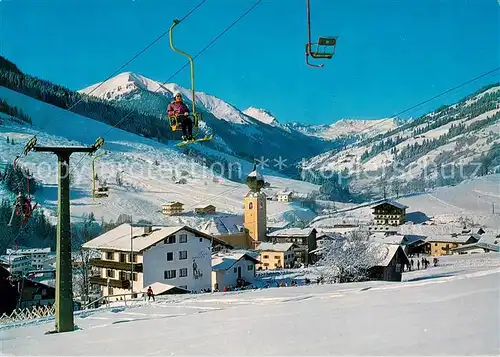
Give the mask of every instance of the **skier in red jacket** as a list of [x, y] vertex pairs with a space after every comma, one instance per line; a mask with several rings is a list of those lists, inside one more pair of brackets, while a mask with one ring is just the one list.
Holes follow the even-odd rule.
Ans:
[[189, 108], [187, 106], [183, 101], [182, 96], [180, 92], [176, 92], [174, 95], [174, 101], [168, 104], [167, 110], [167, 114], [169, 118], [176, 117], [180, 124], [183, 132], [183, 140], [193, 140], [192, 131], [192, 121], [191, 121]]

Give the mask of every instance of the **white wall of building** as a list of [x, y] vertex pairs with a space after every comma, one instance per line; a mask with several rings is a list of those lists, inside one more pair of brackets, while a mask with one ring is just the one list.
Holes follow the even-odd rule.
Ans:
[[[188, 290], [198, 292], [202, 289], [210, 289], [211, 285], [211, 242], [209, 239], [197, 237], [194, 234], [184, 230], [175, 233], [176, 238], [175, 243], [167, 244], [162, 241], [143, 252], [143, 287], [146, 287], [156, 282], [182, 287]], [[165, 271], [175, 271], [175, 278], [165, 278]], [[193, 262], [195, 262], [200, 276], [197, 278], [194, 277], [194, 271]], [[187, 259], [180, 259], [179, 251], [187, 251]], [[187, 235], [187, 242], [180, 244], [180, 239], [183, 234]], [[187, 269], [187, 277], [180, 277], [181, 269]], [[173, 253], [173, 261], [167, 261], [167, 253]]]
[[237, 284], [237, 280], [239, 276], [238, 269], [240, 269], [241, 273], [241, 278], [248, 282], [252, 283], [255, 278], [255, 263], [243, 257], [238, 261], [230, 268], [226, 270], [221, 275], [221, 271], [212, 272], [212, 289], [214, 289], [215, 284], [218, 283], [219, 291], [223, 291], [225, 286], [230, 286], [235, 287]]

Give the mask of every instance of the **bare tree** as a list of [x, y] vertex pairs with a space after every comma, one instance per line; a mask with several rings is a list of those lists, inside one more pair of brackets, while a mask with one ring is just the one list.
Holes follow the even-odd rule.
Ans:
[[396, 196], [396, 198], [399, 198], [399, 195], [401, 190], [402, 182], [398, 179], [394, 179], [392, 182], [392, 190]]
[[73, 227], [72, 237], [73, 247], [73, 254], [72, 258], [74, 266], [73, 283], [73, 291], [74, 295], [80, 297], [83, 303], [88, 302], [91, 287], [90, 278], [92, 276], [95, 269], [90, 263], [92, 258], [100, 258], [100, 253], [96, 250], [83, 249], [82, 244], [88, 241], [99, 234], [99, 227], [95, 220], [93, 213], [83, 216], [83, 222], [77, 226]]
[[387, 251], [382, 244], [375, 242], [369, 238], [369, 234], [364, 232], [356, 231], [352, 232], [343, 239], [333, 239], [324, 241], [318, 251], [321, 257], [315, 265], [322, 276], [325, 282], [334, 283], [338, 283], [364, 281], [369, 279], [369, 269], [378, 265], [384, 258]]

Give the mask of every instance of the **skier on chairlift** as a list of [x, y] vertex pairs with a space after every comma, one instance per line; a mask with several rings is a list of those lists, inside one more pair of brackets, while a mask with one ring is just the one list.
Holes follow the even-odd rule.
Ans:
[[183, 136], [182, 139], [186, 141], [193, 140], [192, 129], [192, 122], [190, 116], [190, 111], [187, 105], [183, 101], [182, 96], [180, 92], [175, 92], [174, 96], [174, 100], [168, 105], [167, 109], [167, 113], [168, 117], [176, 117], [180, 124], [183, 132]]
[[15, 202], [13, 208], [10, 220], [8, 226], [11, 226], [12, 224], [13, 219], [16, 214], [18, 215], [22, 215], [25, 221], [30, 215], [31, 206], [29, 200], [20, 192], [19, 192]]

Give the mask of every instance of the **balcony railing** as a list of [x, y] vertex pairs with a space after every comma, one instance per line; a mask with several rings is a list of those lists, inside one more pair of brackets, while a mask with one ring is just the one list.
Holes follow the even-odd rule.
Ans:
[[129, 289], [130, 287], [130, 282], [129, 280], [125, 280], [109, 279], [109, 285], [108, 282], [108, 278], [104, 278], [99, 276], [94, 276], [90, 277], [90, 283], [93, 284], [104, 286], [109, 286], [114, 288]]
[[[98, 259], [99, 258], [93, 258], [95, 259], [90, 259], [90, 263], [91, 265], [99, 268], [114, 269], [119, 270], [126, 271], [130, 272], [131, 268], [131, 263], [114, 261]], [[144, 272], [143, 271], [143, 264], [141, 263], [133, 263], [133, 272], [140, 273]]]

